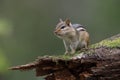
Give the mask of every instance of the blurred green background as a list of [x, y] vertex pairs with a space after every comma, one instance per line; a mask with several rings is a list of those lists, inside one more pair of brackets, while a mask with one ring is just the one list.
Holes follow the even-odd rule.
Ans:
[[18, 65], [25, 64], [30, 62], [34, 60], [37, 56], [50, 55], [54, 55], [63, 54], [64, 52], [64, 47], [62, 42], [63, 41], [54, 36], [53, 31], [60, 18], [64, 19], [67, 18], [71, 19], [72, 24], [73, 23], [81, 23], [81, 24], [86, 26], [86, 28], [90, 34], [91, 40], [91, 44], [98, 42], [101, 40], [109, 37], [119, 33], [120, 31], [120, 0], [0, 0], [0, 80], [44, 80], [39, 77], [35, 77], [35, 72], [33, 71], [22, 72], [18, 71], [13, 71], [7, 70], [8, 67]]

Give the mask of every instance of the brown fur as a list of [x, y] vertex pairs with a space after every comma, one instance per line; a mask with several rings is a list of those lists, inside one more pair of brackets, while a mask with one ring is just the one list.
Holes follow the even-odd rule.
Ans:
[[84, 46], [88, 48], [89, 42], [89, 33], [86, 31], [82, 31], [78, 34], [80, 34], [80, 41], [82, 42], [83, 41], [87, 42], [86, 46]]

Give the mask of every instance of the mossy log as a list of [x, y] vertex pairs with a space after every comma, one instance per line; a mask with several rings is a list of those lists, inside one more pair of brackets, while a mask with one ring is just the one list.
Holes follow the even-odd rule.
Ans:
[[79, 51], [73, 55], [69, 55], [53, 56], [47, 56], [39, 57], [33, 62], [23, 65], [12, 67], [9, 69], [14, 70], [21, 70], [23, 71], [28, 70], [35, 69], [36, 73], [36, 76], [44, 76], [45, 80], [120, 80], [120, 34], [117, 35], [112, 37], [104, 40], [98, 43], [91, 45], [88, 50], [83, 50]]

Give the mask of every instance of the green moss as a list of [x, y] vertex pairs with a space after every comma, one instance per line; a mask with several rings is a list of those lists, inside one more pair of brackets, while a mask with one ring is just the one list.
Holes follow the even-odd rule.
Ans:
[[80, 55], [78, 54], [83, 54], [89, 51], [83, 50], [79, 51], [77, 51], [77, 52], [73, 54], [63, 55], [57, 56], [60, 58], [64, 59], [65, 60], [69, 60], [75, 56]]
[[70, 55], [60, 55], [59, 57], [65, 60], [67, 60], [71, 59], [72, 56]]
[[44, 56], [40, 57], [42, 56], [38, 57], [38, 60], [42, 58], [45, 58], [48, 59], [46, 58], [51, 59], [54, 61], [55, 61], [59, 59], [63, 60], [67, 60], [71, 59], [72, 55], [55, 55], [49, 56], [51, 55], [46, 55]]
[[[81, 53], [82, 52], [77, 52], [73, 54], [64, 55], [60, 55], [48, 56], [47, 57], [51, 58], [54, 62], [55, 61], [59, 59], [61, 59], [67, 61], [71, 59], [71, 57], [72, 59], [74, 55], [75, 56]], [[45, 57], [46, 57], [47, 56], [45, 56]]]
[[120, 47], [120, 38], [115, 38], [117, 39], [111, 40], [107, 39], [95, 44], [91, 45], [90, 48], [96, 48], [104, 46], [103, 47], [115, 48]]

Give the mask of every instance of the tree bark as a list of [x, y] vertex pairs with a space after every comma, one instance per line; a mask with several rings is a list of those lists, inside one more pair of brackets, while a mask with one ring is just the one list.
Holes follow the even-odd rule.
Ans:
[[45, 80], [120, 80], [120, 34], [117, 35], [112, 37], [104, 40], [98, 43], [91, 45], [89, 49], [87, 50], [82, 50], [73, 55], [69, 55], [55, 56], [47, 56], [39, 57], [33, 62], [23, 65], [12, 67], [9, 69], [14, 70], [26, 70], [35, 69], [36, 71], [36, 76], [45, 76]]

